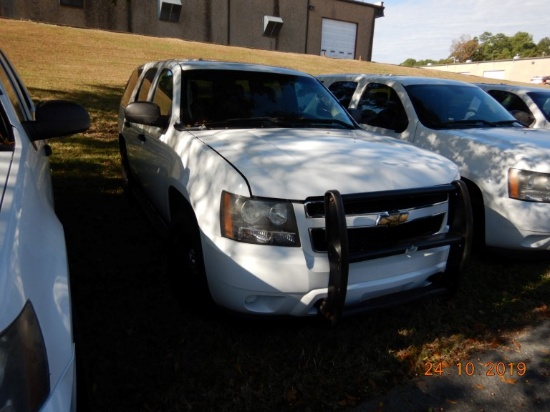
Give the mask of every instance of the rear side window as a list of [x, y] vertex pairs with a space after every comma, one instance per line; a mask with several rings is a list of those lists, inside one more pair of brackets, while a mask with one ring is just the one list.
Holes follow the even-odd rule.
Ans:
[[130, 102], [131, 97], [135, 88], [136, 88], [137, 83], [142, 72], [141, 68], [134, 70], [128, 81], [123, 95], [120, 103], [122, 107], [126, 107]]

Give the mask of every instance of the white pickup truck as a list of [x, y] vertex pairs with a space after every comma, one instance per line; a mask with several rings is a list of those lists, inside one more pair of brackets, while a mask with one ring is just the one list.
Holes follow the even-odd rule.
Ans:
[[535, 130], [524, 127], [494, 99], [478, 87], [464, 82], [433, 78], [361, 74], [327, 74], [318, 77], [353, 114], [366, 130], [405, 141], [440, 154], [454, 161], [459, 167], [463, 179], [467, 184], [472, 202], [474, 218], [474, 232], [479, 243], [498, 249], [528, 251], [550, 251], [550, 132], [546, 130]]
[[211, 300], [220, 306], [244, 314], [305, 316], [320, 313], [332, 323], [341, 313], [398, 303], [422, 297], [455, 292], [468, 246], [471, 219], [467, 193], [455, 165], [443, 157], [390, 138], [376, 136], [361, 129], [338, 102], [315, 78], [297, 71], [267, 66], [214, 62], [173, 60], [148, 63], [136, 69], [129, 79], [119, 110], [119, 137], [121, 157], [129, 186], [168, 236], [168, 271], [184, 303], [201, 305]]

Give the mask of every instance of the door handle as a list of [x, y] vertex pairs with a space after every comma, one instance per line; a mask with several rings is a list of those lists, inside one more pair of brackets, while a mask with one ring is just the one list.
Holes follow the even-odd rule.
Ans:
[[142, 142], [146, 142], [146, 138], [144, 134], [138, 134], [137, 138]]

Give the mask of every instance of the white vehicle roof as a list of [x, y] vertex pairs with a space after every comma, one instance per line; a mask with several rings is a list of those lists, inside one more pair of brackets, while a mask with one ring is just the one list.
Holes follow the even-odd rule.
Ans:
[[145, 68], [153, 66], [166, 65], [166, 66], [175, 65], [180, 65], [183, 70], [225, 70], [248, 71], [274, 73], [301, 76], [310, 76], [303, 72], [287, 68], [265, 65], [248, 63], [232, 62], [227, 62], [211, 60], [193, 59], [169, 59], [171, 60], [156, 61], [147, 63], [141, 66]]
[[445, 84], [450, 85], [454, 84], [459, 85], [467, 85], [474, 86], [466, 82], [455, 80], [440, 78], [416, 76], [388, 75], [355, 73], [353, 74], [326, 74], [315, 76], [322, 81], [325, 78], [330, 78], [338, 76], [340, 78], [344, 77], [352, 81], [358, 81], [362, 79], [366, 79], [371, 81], [380, 80], [388, 81], [389, 80], [397, 82], [405, 86], [419, 84]]
[[499, 83], [500, 84], [494, 83], [476, 83], [474, 84], [483, 89], [501, 90], [517, 92], [518, 93], [523, 92], [521, 93], [531, 92], [546, 93], [550, 94], [550, 88], [530, 86], [516, 85], [505, 84]]

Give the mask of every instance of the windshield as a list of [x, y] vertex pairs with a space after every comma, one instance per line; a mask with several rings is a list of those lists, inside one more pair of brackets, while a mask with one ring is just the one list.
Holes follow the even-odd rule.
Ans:
[[527, 93], [535, 103], [541, 111], [546, 119], [546, 120], [550, 121], [550, 92], [544, 91], [536, 92], [529, 92]]
[[261, 72], [226, 70], [194, 70], [185, 72], [182, 82], [180, 118], [184, 127], [221, 128], [266, 127], [310, 127], [355, 128], [355, 124], [345, 110], [325, 87], [312, 77]]
[[517, 120], [493, 98], [478, 87], [466, 85], [452, 85], [442, 84], [440, 85], [411, 85], [405, 87], [410, 97], [417, 115], [424, 126], [435, 129], [471, 128], [503, 126], [520, 126]]

